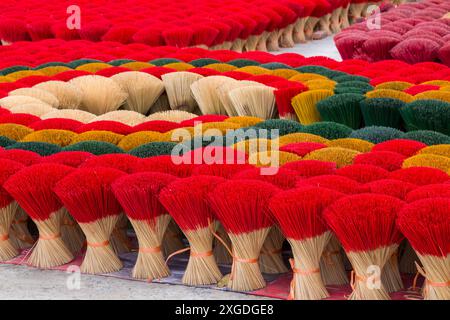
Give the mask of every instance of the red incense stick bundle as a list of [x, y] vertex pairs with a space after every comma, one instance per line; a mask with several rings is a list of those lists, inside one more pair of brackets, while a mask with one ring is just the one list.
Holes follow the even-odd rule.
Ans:
[[290, 298], [298, 300], [315, 300], [325, 298], [329, 296], [321, 277], [319, 265], [322, 254], [328, 242], [331, 238], [331, 232], [323, 217], [323, 210], [329, 205], [339, 198], [343, 196], [343, 194], [333, 190], [323, 188], [311, 187], [306, 187], [282, 192], [273, 197], [270, 202], [270, 208], [278, 223], [283, 233], [286, 237], [292, 248], [294, 259], [291, 263], [294, 275], [291, 285]]
[[11, 240], [9, 235], [11, 231], [11, 226], [18, 207], [17, 203], [3, 187], [4, 182], [12, 175], [24, 168], [24, 165], [14, 161], [4, 159], [0, 159], [0, 231], [0, 261], [7, 261], [18, 255], [18, 251]]
[[73, 255], [64, 242], [61, 236], [61, 221], [64, 215], [64, 209], [62, 204], [56, 195], [53, 191], [53, 187], [62, 179], [73, 171], [74, 169], [70, 167], [58, 164], [38, 164], [25, 168], [9, 178], [4, 184], [4, 188], [8, 191], [31, 218], [38, 228], [39, 233], [39, 237], [28, 260], [31, 265], [42, 268], [49, 268], [67, 263], [73, 259]]
[[209, 194], [208, 199], [217, 217], [224, 227], [232, 242], [232, 250], [233, 262], [232, 269], [227, 286], [232, 290], [237, 291], [250, 291], [265, 287], [265, 281], [262, 276], [258, 262], [259, 256], [264, 242], [273, 224], [273, 220], [269, 211], [268, 204], [272, 196], [278, 193], [280, 189], [268, 183], [254, 180], [234, 180], [220, 184]]
[[353, 267], [352, 284], [353, 291], [350, 296], [349, 300], [389, 300], [390, 298], [381, 280], [383, 269], [386, 263], [397, 249], [402, 237], [395, 224], [396, 215], [404, 204], [401, 200], [389, 196], [374, 194], [361, 194], [344, 197], [338, 200], [326, 209], [324, 215], [329, 225], [342, 244]]
[[54, 190], [71, 214], [79, 224], [85, 235], [87, 240], [87, 248], [85, 256], [81, 266], [81, 271], [94, 274], [101, 273], [106, 273], [120, 270], [122, 263], [114, 252], [110, 244], [110, 237], [120, 216], [122, 209], [114, 196], [110, 185], [117, 179], [125, 174], [121, 171], [110, 168], [102, 168], [88, 168], [78, 169], [64, 178], [55, 186]]
[[397, 223], [400, 229], [411, 244], [423, 265], [423, 269], [417, 265], [419, 271], [426, 279], [424, 288], [422, 292], [425, 300], [450, 300], [450, 198], [432, 198], [415, 201], [405, 206], [400, 212], [398, 216]]
[[133, 269], [133, 277], [141, 279], [156, 279], [167, 277], [170, 273], [163, 256], [161, 247], [163, 238], [171, 218], [166, 209], [163, 207], [158, 198], [159, 192], [166, 186], [178, 178], [168, 174], [160, 173], [144, 172], [121, 177], [114, 182], [112, 186], [114, 194], [126, 213], [136, 233], [139, 244], [138, 258]]

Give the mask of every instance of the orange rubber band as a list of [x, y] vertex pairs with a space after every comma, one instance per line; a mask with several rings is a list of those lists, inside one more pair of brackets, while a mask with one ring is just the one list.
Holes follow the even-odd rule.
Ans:
[[426, 281], [426, 285], [428, 285], [434, 287], [446, 287], [450, 286], [450, 281], [444, 282], [434, 282], [427, 280]]
[[110, 241], [108, 240], [98, 243], [96, 243], [86, 242], [87, 246], [94, 247], [104, 247], [109, 245], [110, 243]]
[[5, 241], [9, 239], [9, 235], [7, 234], [2, 234], [4, 235], [0, 235], [0, 241]]
[[61, 237], [61, 233], [57, 233], [59, 234], [47, 235], [41, 235], [39, 236], [39, 240], [53, 240]]
[[[356, 281], [363, 282], [367, 281], [368, 279], [368, 277], [366, 277], [356, 274], [356, 273], [353, 269], [351, 272], [350, 286], [354, 292], [355, 288]], [[376, 280], [380, 280], [380, 277], [378, 276], [374, 279]]]
[[139, 252], [142, 253], [157, 253], [161, 252], [161, 246], [157, 246], [159, 247], [151, 247], [143, 248], [139, 248]]
[[195, 252], [194, 253], [191, 249], [190, 256], [195, 257], [206, 257], [211, 256], [213, 255], [213, 251], [203, 252], [201, 253]]

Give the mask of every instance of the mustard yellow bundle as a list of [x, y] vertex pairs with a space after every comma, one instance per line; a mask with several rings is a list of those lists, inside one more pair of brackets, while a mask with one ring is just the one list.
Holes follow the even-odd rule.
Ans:
[[443, 156], [432, 154], [419, 154], [404, 160], [402, 167], [404, 168], [417, 167], [430, 167], [442, 170], [442, 171], [447, 172], [450, 168], [450, 158]]
[[24, 142], [42, 142], [55, 144], [64, 147], [70, 144], [77, 136], [77, 134], [71, 131], [66, 130], [52, 129], [47, 129], [45, 130], [41, 130], [33, 132], [24, 137], [21, 141]]
[[315, 150], [306, 155], [303, 159], [306, 160], [317, 160], [330, 162], [334, 162], [338, 168], [340, 168], [352, 164], [354, 159], [360, 152], [354, 150], [338, 147], [328, 147], [321, 149]]
[[373, 148], [374, 144], [370, 142], [364, 140], [353, 138], [340, 138], [342, 139], [338, 139], [330, 140], [324, 143], [329, 147], [339, 147], [353, 150], [364, 153], [368, 152]]

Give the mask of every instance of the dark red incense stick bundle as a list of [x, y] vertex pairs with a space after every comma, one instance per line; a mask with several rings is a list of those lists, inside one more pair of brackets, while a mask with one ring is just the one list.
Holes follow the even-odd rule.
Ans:
[[329, 225], [342, 244], [353, 267], [351, 286], [353, 290], [348, 299], [353, 300], [389, 300], [390, 298], [381, 280], [384, 266], [397, 249], [402, 237], [395, 224], [396, 215], [404, 204], [401, 200], [389, 196], [374, 194], [360, 194], [345, 197], [338, 200], [326, 209], [324, 215]]
[[327, 298], [329, 295], [324, 285], [321, 277], [319, 265], [322, 254], [328, 242], [331, 238], [331, 231], [323, 218], [323, 210], [329, 205], [344, 195], [336, 191], [324, 188], [310, 187], [306, 187], [282, 192], [274, 196], [270, 202], [270, 208], [283, 233], [286, 237], [291, 246], [294, 258], [291, 262], [293, 273], [293, 279], [291, 283], [291, 287], [290, 298], [298, 300], [314, 300]]
[[[133, 172], [140, 161], [140, 158], [127, 154], [106, 154], [86, 159], [80, 166], [80, 168], [85, 168], [104, 167], [113, 168], [128, 173]], [[127, 234], [128, 222], [127, 215], [121, 214], [110, 239], [111, 245], [116, 253], [118, 254], [130, 252], [131, 248], [131, 243]]]
[[71, 214], [79, 224], [85, 235], [87, 240], [87, 248], [85, 256], [81, 266], [81, 271], [94, 274], [118, 271], [122, 267], [122, 263], [114, 252], [110, 244], [110, 237], [120, 216], [122, 209], [114, 196], [110, 185], [117, 179], [125, 174], [121, 171], [110, 168], [98, 168], [88, 168], [78, 169], [64, 178], [55, 186], [54, 190]]
[[190, 177], [178, 180], [170, 184], [161, 191], [159, 198], [161, 202], [181, 229], [188, 240], [190, 245], [190, 254], [189, 261], [182, 279], [184, 284], [193, 285], [203, 285], [216, 283], [223, 277], [217, 266], [212, 250], [215, 225], [215, 218], [212, 210], [206, 200], [206, 195], [217, 185], [225, 181], [223, 178], [211, 176], [199, 176]]
[[136, 233], [139, 245], [138, 257], [135, 265], [133, 269], [133, 277], [140, 279], [156, 279], [167, 277], [170, 273], [163, 256], [161, 247], [164, 235], [171, 218], [166, 209], [163, 207], [158, 198], [159, 192], [166, 186], [177, 179], [176, 177], [168, 174], [160, 173], [145, 172], [143, 173], [137, 173], [122, 177], [116, 180], [112, 185], [113, 192], [129, 219]]
[[0, 159], [0, 231], [0, 261], [6, 261], [11, 259], [18, 255], [19, 252], [10, 238], [10, 232], [13, 232], [11, 226], [18, 207], [17, 203], [3, 187], [3, 185], [9, 177], [25, 167], [25, 166], [17, 162], [5, 159]]
[[361, 164], [357, 165], [353, 164], [339, 169], [336, 172], [337, 175], [344, 176], [348, 178], [352, 179], [360, 183], [366, 183], [386, 178], [390, 172], [382, 168], [376, 166], [370, 165], [363, 165]]
[[262, 276], [259, 266], [258, 261], [263, 244], [273, 224], [273, 220], [270, 213], [268, 205], [270, 198], [282, 190], [273, 185], [265, 182], [253, 180], [232, 180], [219, 185], [209, 194], [208, 199], [217, 217], [224, 227], [232, 242], [232, 250], [233, 262], [232, 269], [227, 286], [232, 290], [237, 291], [251, 291], [265, 287], [265, 281]]
[[58, 164], [38, 164], [25, 168], [9, 178], [5, 183], [4, 187], [13, 197], [31, 218], [38, 228], [39, 233], [39, 237], [27, 261], [32, 265], [41, 268], [49, 268], [67, 263], [73, 259], [73, 255], [64, 242], [61, 236], [61, 224], [64, 214], [64, 209], [62, 204], [56, 195], [53, 191], [53, 187], [62, 179], [72, 172], [74, 169], [70, 167]]
[[418, 272], [422, 274], [425, 278], [425, 285], [422, 293], [425, 300], [450, 300], [450, 198], [431, 198], [416, 201], [404, 206], [398, 215], [397, 224], [416, 252], [423, 266], [423, 270], [418, 264]]

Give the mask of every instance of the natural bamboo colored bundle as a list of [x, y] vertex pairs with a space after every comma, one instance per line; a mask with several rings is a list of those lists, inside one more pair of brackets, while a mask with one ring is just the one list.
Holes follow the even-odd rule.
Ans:
[[10, 110], [13, 114], [20, 113], [27, 114], [31, 114], [39, 117], [43, 115], [58, 109], [53, 108], [47, 104], [43, 103], [26, 103], [28, 104], [23, 104], [19, 106], [15, 106], [10, 109]]
[[161, 80], [154, 76], [144, 72], [132, 71], [127, 72], [122, 72], [111, 77], [111, 79], [118, 83], [123, 90], [129, 95], [124, 105], [124, 109], [138, 112], [142, 114], [147, 114], [157, 100], [164, 91], [164, 86]]
[[70, 167], [58, 164], [38, 164], [25, 168], [9, 178], [5, 183], [3, 187], [11, 194], [18, 203], [33, 220], [37, 227], [39, 232], [39, 237], [27, 261], [32, 265], [41, 268], [48, 268], [62, 265], [71, 261], [74, 257], [62, 239], [61, 234], [61, 223], [64, 213], [64, 209], [58, 198], [53, 191], [53, 187], [62, 179], [73, 171], [74, 169]]
[[182, 280], [184, 284], [193, 285], [202, 285], [216, 283], [222, 278], [222, 274], [218, 268], [213, 254], [214, 222], [214, 214], [208, 204], [204, 199], [208, 192], [217, 185], [225, 181], [223, 178], [211, 176], [196, 176], [194, 177], [181, 179], [170, 184], [160, 192], [159, 198], [161, 202], [182, 230], [189, 242], [190, 246], [190, 256], [188, 264]]
[[34, 85], [33, 88], [39, 89], [48, 92], [56, 97], [58, 101], [58, 109], [79, 109], [81, 102], [81, 94], [78, 88], [63, 81], [47, 81]]
[[265, 282], [261, 274], [259, 267], [258, 260], [262, 246], [273, 222], [270, 216], [268, 205], [270, 198], [280, 191], [273, 185], [264, 182], [248, 180], [233, 180], [218, 185], [208, 196], [209, 203], [231, 239], [233, 262], [232, 269], [227, 286], [232, 290], [239, 291], [249, 291], [258, 289], [265, 286]]
[[327, 298], [329, 295], [322, 281], [319, 265], [320, 259], [325, 248], [331, 237], [331, 233], [322, 216], [324, 209], [338, 199], [344, 195], [340, 193], [329, 189], [312, 187], [310, 188], [296, 189], [282, 192], [273, 197], [270, 202], [270, 208], [292, 248], [294, 259], [291, 263], [294, 275], [291, 285], [290, 298], [298, 300], [315, 300]]
[[78, 255], [81, 251], [84, 246], [85, 242], [85, 237], [81, 229], [78, 224], [71, 216], [68, 212], [64, 207], [62, 210], [61, 227], [61, 237], [67, 247], [74, 256]]
[[65, 130], [49, 129], [43, 130], [35, 131], [29, 134], [20, 140], [23, 142], [29, 142], [36, 141], [41, 142], [52, 143], [58, 145], [62, 147], [69, 145], [72, 141], [77, 135], [71, 131]]
[[86, 111], [92, 112], [93, 114], [100, 115], [110, 111], [116, 110], [123, 105], [128, 97], [128, 94], [115, 82], [112, 79], [95, 75], [91, 75], [87, 76], [83, 76], [70, 80], [69, 83], [75, 86], [80, 90], [82, 99], [80, 108]]
[[160, 120], [171, 121], [179, 123], [185, 120], [193, 119], [193, 118], [197, 117], [197, 115], [193, 113], [185, 111], [179, 110], [167, 110], [169, 111], [165, 111], [157, 112], [152, 114], [147, 117], [147, 121], [154, 120]]
[[274, 117], [276, 115], [274, 89], [272, 87], [262, 86], [244, 86], [246, 87], [241, 87], [231, 90], [228, 94], [234, 108], [239, 116], [256, 116], [265, 119], [269, 119]]
[[146, 120], [146, 116], [142, 114], [135, 111], [125, 110], [117, 110], [111, 111], [98, 116], [89, 122], [90, 123], [98, 121], [114, 121], [119, 122], [126, 125], [133, 126], [138, 125]]
[[11, 95], [13, 96], [8, 96], [0, 99], [0, 106], [7, 109], [11, 109], [14, 107], [20, 107], [21, 105], [28, 104], [43, 104], [49, 106], [47, 107], [51, 107], [52, 106], [39, 99], [30, 96], [18, 95]]
[[176, 179], [176, 177], [162, 173], [143, 172], [125, 176], [117, 180], [113, 183], [112, 188], [117, 199], [124, 209], [136, 233], [139, 244], [139, 249], [137, 261], [133, 269], [133, 277], [140, 279], [158, 279], [168, 276], [170, 272], [164, 260], [161, 247], [164, 235], [171, 218], [167, 211], [161, 204], [158, 198], [159, 193], [163, 188]]
[[119, 218], [121, 208], [114, 196], [111, 189], [111, 184], [117, 179], [125, 174], [118, 170], [110, 168], [85, 168], [83, 169], [78, 169], [61, 180], [54, 188], [55, 192], [78, 223], [86, 237], [87, 241], [87, 248], [85, 256], [81, 266], [81, 271], [94, 274], [111, 272], [121, 270], [122, 264], [114, 252], [110, 244], [110, 237]]
[[448, 239], [450, 222], [449, 218], [450, 208], [450, 199], [446, 198], [434, 198], [415, 201], [405, 206], [398, 214], [397, 224], [416, 252], [424, 268], [418, 267], [418, 272], [422, 274], [425, 278], [425, 286], [422, 292], [425, 300], [446, 300], [450, 299], [450, 292], [448, 282], [450, 276], [449, 261], [450, 257], [449, 253]]
[[40, 100], [54, 108], [58, 108], [59, 106], [59, 101], [56, 96], [49, 92], [38, 88], [21, 88], [9, 92], [8, 95], [11, 96], [27, 96], [35, 98]]
[[191, 84], [190, 86], [192, 94], [196, 101], [202, 114], [227, 114], [227, 112], [221, 101], [216, 89], [228, 82], [236, 82], [231, 78], [223, 76], [211, 76], [209, 77], [205, 77], [198, 80]]
[[14, 233], [14, 231], [11, 227], [18, 208], [18, 204], [8, 193], [3, 187], [4, 182], [12, 175], [25, 167], [23, 164], [11, 160], [1, 159], [0, 162], [1, 169], [0, 174], [0, 238], [0, 261], [6, 261], [11, 259], [18, 255], [20, 247], [15, 247], [15, 243], [10, 238], [10, 233]]
[[49, 119], [59, 118], [70, 119], [78, 121], [83, 123], [87, 123], [96, 117], [97, 116], [89, 112], [81, 110], [67, 109], [61, 109], [63, 110], [58, 110], [52, 111], [42, 116], [41, 117], [42, 120]]
[[286, 273], [288, 270], [286, 266], [283, 261], [282, 254], [282, 250], [283, 244], [286, 238], [285, 237], [277, 226], [273, 226], [270, 230], [265, 241], [264, 242], [261, 250], [259, 262], [261, 272], [269, 274], [277, 274]]
[[30, 232], [28, 228], [28, 224], [29, 218], [25, 211], [22, 208], [18, 207], [11, 226], [10, 235], [10, 240], [13, 244], [15, 248], [20, 249], [27, 249], [31, 247], [36, 243]]
[[[349, 297], [350, 300], [386, 300], [390, 299], [382, 282], [383, 272], [387, 272], [384, 268], [387, 262], [397, 249], [402, 237], [395, 224], [396, 215], [404, 203], [396, 198], [383, 195], [365, 194], [343, 197], [327, 208], [324, 214], [329, 225], [335, 233], [343, 246], [354, 270], [352, 276], [352, 287], [353, 291]], [[379, 267], [370, 271], [370, 266]]]
[[167, 73], [161, 76], [169, 102], [171, 110], [175, 110], [193, 112], [198, 106], [195, 100], [192, 96], [190, 87], [194, 82], [203, 78], [204, 77], [196, 73], [181, 71], [183, 72], [179, 72]]
[[240, 116], [234, 106], [233, 102], [230, 97], [229, 94], [232, 90], [249, 86], [265, 86], [262, 84], [254, 81], [244, 80], [240, 81], [236, 80], [231, 81], [232, 77], [231, 80], [223, 83], [216, 88], [216, 92], [219, 99], [225, 110], [227, 115], [231, 117]]
[[296, 96], [292, 100], [292, 105], [301, 123], [305, 125], [320, 121], [321, 120], [320, 115], [317, 109], [317, 103], [333, 95], [333, 91], [329, 90], [312, 90], [310, 91], [303, 92]]
[[333, 233], [331, 237], [324, 250], [322, 256], [320, 260], [320, 270], [323, 282], [326, 286], [330, 285], [339, 286], [344, 285], [349, 283], [346, 270], [346, 262], [348, 259], [342, 251], [342, 247], [339, 241]]

